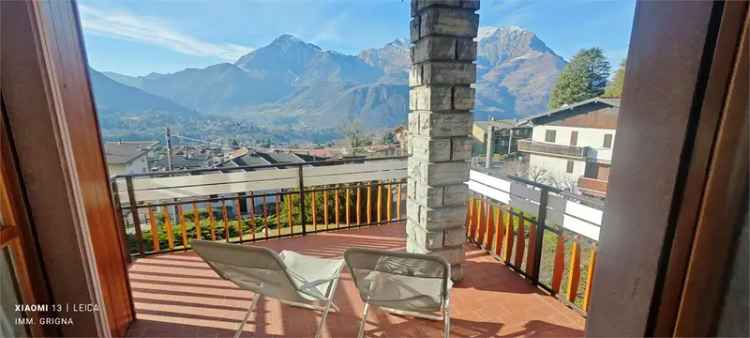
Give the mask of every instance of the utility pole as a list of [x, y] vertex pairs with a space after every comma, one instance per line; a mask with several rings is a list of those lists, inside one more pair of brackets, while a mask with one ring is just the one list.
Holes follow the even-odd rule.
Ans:
[[491, 169], [491, 161], [493, 152], [494, 138], [494, 126], [493, 126], [490, 121], [487, 128], [486, 143], [486, 157], [485, 168], [489, 169], [490, 167]]
[[512, 151], [512, 144], [514, 127], [512, 125], [508, 130], [509, 137], [508, 138], [508, 147], [507, 154], [509, 157]]
[[170, 128], [166, 126], [165, 130], [165, 134], [167, 151], [167, 167], [168, 171], [172, 171], [173, 170], [172, 157], [172, 150], [171, 135]]

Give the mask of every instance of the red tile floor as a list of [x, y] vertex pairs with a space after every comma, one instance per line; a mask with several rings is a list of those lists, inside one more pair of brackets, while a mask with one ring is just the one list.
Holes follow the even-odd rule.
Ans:
[[[129, 273], [137, 317], [127, 333], [131, 337], [232, 337], [253, 296], [219, 277], [192, 251], [152, 256], [138, 259], [130, 266]], [[465, 279], [454, 286], [451, 294], [452, 320], [451, 336], [456, 337], [574, 337], [583, 336], [585, 318], [539, 290], [514, 272], [472, 245], [466, 245]], [[276, 250], [288, 249], [321, 257], [340, 257], [348, 247], [363, 247], [390, 250], [403, 250], [405, 246], [405, 233], [403, 223], [314, 234], [303, 237], [280, 239], [255, 243]], [[244, 329], [243, 337], [313, 337], [320, 315], [309, 310], [284, 305], [275, 300], [264, 298], [250, 317]], [[379, 310], [371, 310], [367, 318], [366, 337], [442, 337], [442, 322], [389, 315]], [[363, 306], [349, 274], [345, 270], [334, 300], [342, 311], [329, 314], [323, 333], [323, 337], [355, 337]]]

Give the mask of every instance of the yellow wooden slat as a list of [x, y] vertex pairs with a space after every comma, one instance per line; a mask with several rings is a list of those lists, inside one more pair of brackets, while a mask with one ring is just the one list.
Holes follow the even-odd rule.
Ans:
[[378, 224], [380, 224], [382, 219], [382, 184], [379, 180], [377, 189], [376, 206], [376, 220]]
[[252, 238], [253, 239], [257, 238], [256, 237], [256, 221], [255, 202], [255, 198], [252, 192], [251, 191], [247, 200], [249, 215], [249, 226]]
[[148, 215], [151, 234], [152, 244], [152, 249], [155, 253], [160, 250], [160, 245], [159, 236], [156, 217], [155, 216], [153, 207], [148, 207]]
[[493, 246], [493, 241], [495, 233], [495, 227], [494, 219], [495, 207], [490, 204], [488, 205], [487, 228], [487, 234], [485, 242], [485, 249], [490, 252], [492, 252]]
[[[282, 227], [281, 220], [282, 209], [281, 211], [281, 195], [276, 193], [275, 198], [275, 209], [276, 223], [275, 223], [277, 230], [279, 233]], [[266, 238], [268, 237], [268, 233], [266, 230], [265, 236]]]
[[175, 248], [174, 247], [174, 236], [173, 229], [168, 209], [168, 207], [164, 206], [162, 208], [161, 206], [163, 216], [164, 218], [164, 223], [167, 234], [168, 243], [168, 247], [170, 250]]
[[[288, 194], [286, 197], [288, 214], [287, 212], [288, 222], [288, 226], [291, 233], [293, 230], [293, 212], [292, 208], [293, 206], [292, 202], [293, 196], [292, 194]], [[281, 234], [281, 230], [279, 230], [278, 233]]]
[[577, 296], [578, 289], [580, 278], [580, 247], [578, 242], [579, 240], [577, 235], [572, 244], [570, 260], [568, 279], [567, 299], [571, 302], [574, 302]]
[[327, 190], [323, 192], [323, 200], [324, 218], [324, 222], [326, 226], [327, 229], [328, 227], [329, 222], [328, 211], [328, 192]]
[[497, 230], [496, 236], [495, 253], [496, 257], [500, 257], [502, 253], [503, 243], [505, 236], [506, 226], [504, 222], [504, 218], [502, 208], [498, 208], [497, 212], [495, 216], [495, 222]]
[[513, 214], [510, 209], [507, 213], [506, 232], [505, 251], [505, 255], [504, 259], [507, 265], [510, 263], [512, 256], [514, 240], [514, 229]]
[[526, 238], [525, 231], [525, 220], [522, 214], [518, 214], [518, 226], [516, 236], [516, 250], [514, 260], [514, 265], [520, 269], [522, 265], [525, 249], [525, 242]]
[[536, 239], [537, 235], [536, 231], [537, 228], [535, 223], [529, 221], [528, 240], [528, 247], [526, 255], [526, 271], [529, 275], [533, 276], [537, 276], [537, 272], [534, 269], [534, 262], [536, 254]]
[[589, 258], [589, 262], [587, 270], [586, 284], [586, 288], [584, 293], [583, 306], [583, 310], [587, 312], [589, 311], [590, 300], [593, 280], [593, 275], [595, 270], [597, 251], [597, 245], [593, 245], [591, 251]]
[[269, 214], [267, 202], [267, 197], [264, 195], [261, 200], [263, 207], [263, 212], [264, 230], [267, 234], [268, 233], [269, 223]]
[[317, 230], [317, 207], [316, 192], [312, 190], [311, 195], [311, 204], [312, 220], [313, 228]]

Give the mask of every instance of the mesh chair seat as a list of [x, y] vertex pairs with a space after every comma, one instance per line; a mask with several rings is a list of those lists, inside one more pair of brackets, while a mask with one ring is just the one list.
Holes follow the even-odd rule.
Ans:
[[284, 250], [279, 255], [287, 269], [288, 273], [296, 287], [300, 292], [300, 296], [310, 301], [315, 301], [326, 300], [326, 295], [332, 276], [338, 277], [338, 273], [343, 263], [341, 259], [326, 259], [304, 255], [288, 250]]

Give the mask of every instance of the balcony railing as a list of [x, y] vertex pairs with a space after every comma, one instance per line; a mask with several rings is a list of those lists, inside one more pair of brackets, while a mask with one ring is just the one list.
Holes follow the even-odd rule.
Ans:
[[347, 160], [204, 169], [116, 176], [112, 180], [113, 191], [120, 218], [120, 225], [126, 239], [126, 254], [138, 256], [189, 249], [191, 239], [224, 240], [235, 243], [302, 235], [310, 233], [359, 226], [403, 221], [404, 211], [406, 167], [405, 156], [370, 160]]
[[549, 143], [537, 142], [526, 139], [517, 141], [518, 149], [519, 151], [524, 152], [548, 154], [580, 158], [584, 158], [588, 155], [587, 147], [583, 147], [563, 145]]
[[594, 267], [596, 263], [597, 245], [604, 209], [602, 202], [566, 193], [552, 187], [515, 177], [499, 178], [472, 170], [467, 184], [474, 195], [470, 197], [467, 209], [467, 238], [500, 260], [564, 302], [584, 312], [588, 311]]
[[606, 197], [608, 186], [608, 181], [594, 178], [584, 177], [580, 177], [578, 180], [577, 186], [583, 193], [594, 196], [601, 197]]

